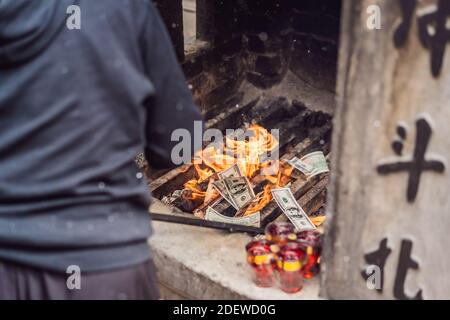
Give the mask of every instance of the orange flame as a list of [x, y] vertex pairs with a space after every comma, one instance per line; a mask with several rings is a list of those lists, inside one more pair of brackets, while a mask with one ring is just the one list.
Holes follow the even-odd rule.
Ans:
[[[244, 215], [249, 215], [258, 211], [265, 207], [272, 199], [271, 191], [273, 188], [280, 187], [289, 182], [289, 177], [292, 171], [291, 167], [282, 166], [278, 161], [262, 161], [260, 155], [272, 151], [277, 147], [279, 143], [277, 139], [264, 128], [255, 124], [250, 126], [246, 132], [245, 139], [235, 139], [231, 137], [226, 137], [223, 145], [219, 149], [211, 145], [200, 151], [195, 156], [195, 162], [194, 167], [198, 177], [185, 183], [184, 187], [192, 192], [191, 199], [196, 200], [203, 199], [207, 196], [207, 192], [202, 190], [200, 184], [204, 183], [216, 173], [223, 171], [237, 163], [243, 174], [250, 179], [260, 172], [269, 183], [264, 187], [264, 191], [253, 202], [245, 212]], [[278, 167], [282, 167], [280, 171]]]
[[281, 164], [277, 163], [280, 167], [277, 176], [264, 176], [270, 182], [264, 188], [262, 195], [257, 198], [249, 208], [245, 211], [244, 216], [250, 215], [259, 211], [271, 202], [273, 198], [272, 195], [271, 190], [277, 188], [285, 186], [290, 180], [290, 176], [293, 170], [293, 167], [287, 166], [283, 163]]

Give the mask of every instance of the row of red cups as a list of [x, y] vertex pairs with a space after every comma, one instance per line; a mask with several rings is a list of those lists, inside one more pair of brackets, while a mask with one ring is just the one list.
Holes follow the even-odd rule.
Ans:
[[296, 232], [293, 225], [289, 223], [272, 223], [267, 226], [265, 230], [265, 236], [261, 239], [255, 239], [246, 245], [247, 256], [247, 260], [253, 271], [253, 280], [256, 285], [260, 287], [268, 287], [279, 286], [281, 290], [287, 293], [295, 293], [300, 291], [303, 287], [304, 279], [310, 279], [319, 273], [322, 236], [318, 231], [312, 230]]

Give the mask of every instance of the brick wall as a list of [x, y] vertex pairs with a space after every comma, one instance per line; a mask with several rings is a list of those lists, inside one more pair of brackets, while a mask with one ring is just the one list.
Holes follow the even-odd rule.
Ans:
[[274, 85], [281, 80], [288, 69], [306, 82], [318, 88], [334, 91], [335, 84], [340, 21], [340, 1], [332, 0], [308, 0], [296, 1], [292, 0], [278, 1], [240, 1], [242, 6], [239, 12], [240, 28], [243, 32], [246, 40], [246, 48], [249, 65], [248, 80], [258, 86], [265, 88]]
[[[197, 0], [197, 34], [199, 39], [207, 41], [208, 45], [183, 57], [179, 54], [187, 78], [191, 86], [196, 101], [207, 118], [214, 117], [225, 106], [232, 106], [240, 101], [239, 87], [243, 81], [248, 81], [258, 88], [267, 89], [279, 83], [289, 70], [304, 81], [317, 88], [334, 92], [335, 86], [338, 45], [339, 41], [340, 0], [281, 0], [277, 1], [259, 0]], [[179, 35], [181, 31], [173, 27], [173, 21], [179, 18], [179, 11], [172, 6], [177, 1], [171, 1], [171, 6], [161, 7], [166, 12], [162, 15], [168, 25], [177, 49], [183, 44]], [[162, 4], [168, 1], [156, 0]]]

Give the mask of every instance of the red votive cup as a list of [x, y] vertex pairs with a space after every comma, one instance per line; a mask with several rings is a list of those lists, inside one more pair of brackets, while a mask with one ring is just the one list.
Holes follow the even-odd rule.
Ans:
[[266, 239], [275, 243], [280, 247], [284, 246], [287, 242], [291, 240], [295, 240], [295, 227], [291, 223], [283, 222], [275, 222], [268, 225], [265, 230]]
[[275, 284], [276, 280], [275, 276], [276, 268], [276, 254], [271, 250], [275, 248], [273, 243], [267, 240], [255, 240], [247, 244], [246, 248], [247, 254], [247, 260], [248, 264], [252, 267], [253, 273], [253, 280], [256, 285], [264, 288], [271, 287]]
[[306, 253], [306, 261], [303, 267], [303, 275], [305, 279], [310, 279], [317, 275], [320, 271], [320, 260], [322, 244], [322, 237], [321, 233], [315, 230], [309, 230], [296, 233], [297, 240], [296, 241], [302, 248]]
[[301, 246], [296, 242], [289, 242], [283, 246], [278, 254], [278, 263], [279, 283], [281, 290], [287, 293], [294, 293], [298, 292], [302, 289], [303, 285], [303, 277], [302, 268], [306, 255]]

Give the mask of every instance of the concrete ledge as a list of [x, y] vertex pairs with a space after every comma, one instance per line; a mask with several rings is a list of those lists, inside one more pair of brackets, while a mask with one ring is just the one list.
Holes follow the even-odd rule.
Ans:
[[[307, 299], [318, 299], [319, 289], [319, 279], [306, 281], [303, 290], [297, 294], [289, 295], [276, 288], [261, 289], [255, 286], [251, 280], [251, 271], [246, 263], [245, 246], [251, 238], [244, 234], [230, 234], [215, 230], [183, 225], [173, 224], [162, 222], [153, 222], [155, 234], [149, 241], [152, 249], [158, 271], [158, 276], [161, 284], [163, 297], [170, 299], [227, 299], [231, 300], [248, 299], [267, 299], [271, 300], [284, 299], [290, 300]], [[158, 204], [158, 208], [152, 207], [153, 212], [162, 212], [161, 204]]]

